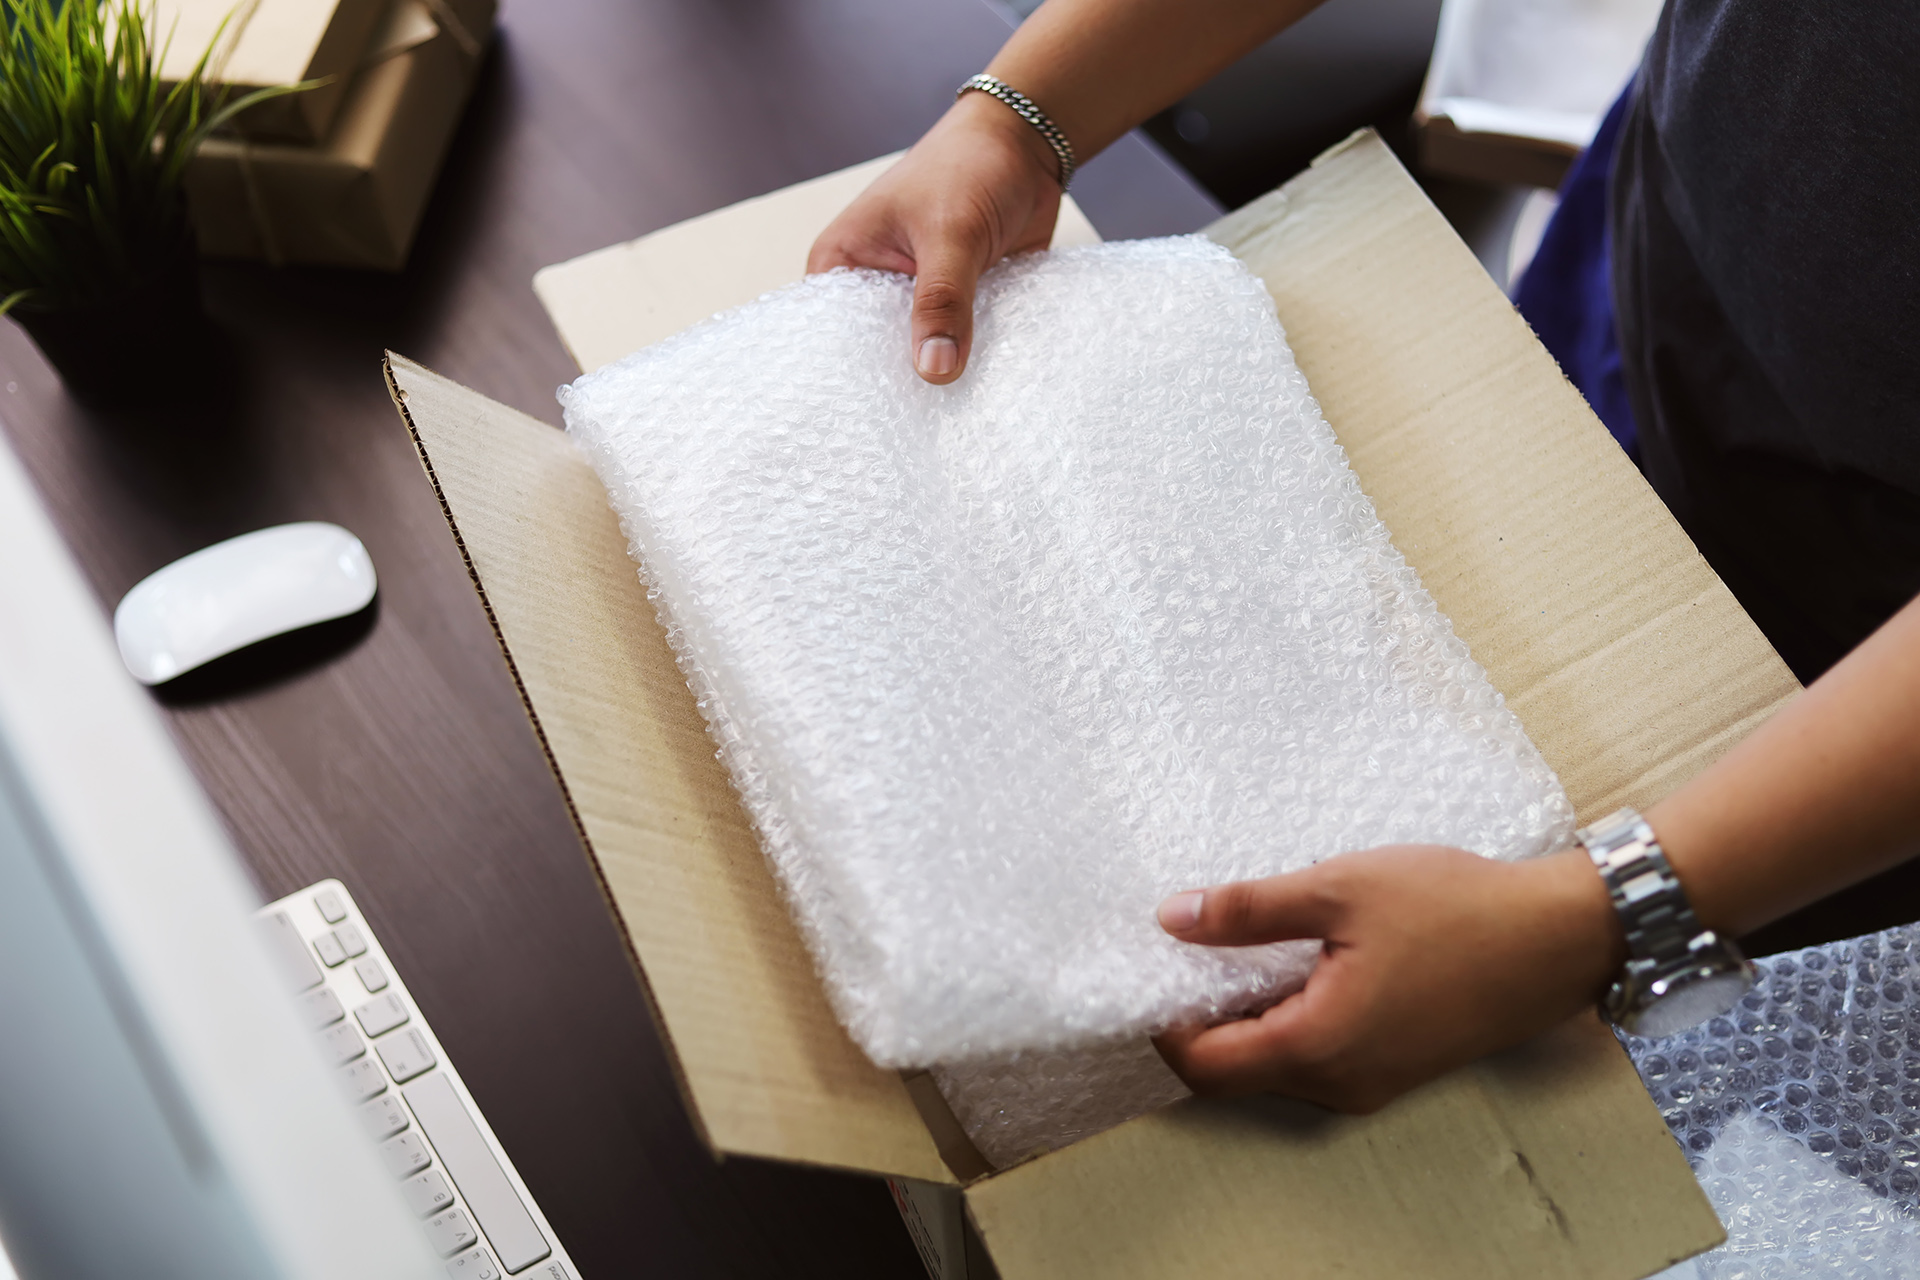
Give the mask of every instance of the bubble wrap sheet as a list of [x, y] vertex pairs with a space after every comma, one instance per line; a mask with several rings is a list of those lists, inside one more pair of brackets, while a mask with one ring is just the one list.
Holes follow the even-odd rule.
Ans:
[[[1174, 890], [1299, 868], [1336, 852], [1398, 840], [1444, 841], [1508, 859], [1541, 851], [1568, 837], [1572, 812], [1556, 780], [1386, 536], [1295, 366], [1263, 286], [1223, 249], [1197, 237], [1103, 245], [1010, 261], [982, 281], [973, 364], [957, 385], [935, 389], [914, 377], [905, 354], [910, 281], [877, 273], [836, 271], [764, 297], [582, 378], [562, 393], [567, 425], [602, 477], [672, 641], [845, 1025], [877, 1063], [903, 1067], [948, 1064], [997, 1059], [987, 1073], [1049, 1106], [1082, 1079], [1059, 1055], [1103, 1044], [1138, 1065], [1139, 1037], [1176, 1023], [1255, 1006], [1299, 984], [1316, 954], [1313, 943], [1219, 951], [1178, 944], [1156, 927], [1154, 906]], [[1164, 1096], [1165, 1070], [1129, 1107]]]
[[1729, 1232], [1726, 1244], [1669, 1273], [1673, 1280], [1906, 1279], [1920, 1275], [1920, 997], [1920, 926], [1910, 926], [1760, 961], [1761, 981], [1729, 1016], [1663, 1040], [1627, 1039], [1629, 1052]]

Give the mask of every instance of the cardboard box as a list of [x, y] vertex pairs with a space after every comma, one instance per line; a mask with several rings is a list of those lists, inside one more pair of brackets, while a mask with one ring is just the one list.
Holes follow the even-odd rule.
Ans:
[[369, 41], [366, 61], [353, 79], [329, 136], [319, 146], [265, 145], [242, 139], [215, 138], [205, 143], [186, 169], [185, 188], [202, 255], [210, 257], [399, 270], [404, 264], [471, 88], [493, 21], [494, 0], [401, 0], [397, 0]]
[[[1283, 1098], [1184, 1102], [997, 1174], [987, 1174], [925, 1076], [904, 1079], [870, 1064], [838, 1025], [646, 598], [597, 479], [563, 434], [391, 355], [388, 382], [483, 600], [672, 1051], [691, 1116], [712, 1150], [892, 1175], [919, 1221], [922, 1250], [954, 1276], [960, 1253], [936, 1203], [958, 1197], [1005, 1280], [1184, 1276], [1641, 1277], [1714, 1245], [1723, 1232], [1612, 1034], [1592, 1015], [1431, 1084], [1368, 1118], [1339, 1117]], [[1395, 540], [1589, 817], [1624, 802], [1649, 803], [1706, 764], [1795, 692], [1794, 680], [1460, 241], [1375, 136], [1363, 133], [1322, 157], [1305, 175], [1209, 229], [1266, 280], [1302, 368]], [[542, 272], [536, 283], [571, 351], [591, 365], [799, 274], [812, 236], [873, 174], [869, 165]], [[702, 283], [728, 253], [752, 257], [746, 267]]]
[[251, 109], [235, 121], [236, 130], [253, 139], [311, 143], [326, 136], [387, 4], [387, 0], [231, 0], [154, 0], [154, 40], [167, 48], [160, 75], [168, 86], [183, 80], [219, 33], [220, 42], [209, 62], [208, 80], [231, 87], [237, 97], [259, 89], [313, 80], [328, 81], [310, 91], [270, 100]]

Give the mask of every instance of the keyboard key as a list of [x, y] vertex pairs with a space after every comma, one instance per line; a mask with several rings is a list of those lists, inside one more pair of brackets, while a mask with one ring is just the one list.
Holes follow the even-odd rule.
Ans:
[[368, 1037], [377, 1037], [409, 1021], [409, 1013], [403, 1001], [395, 994], [389, 993], [355, 1008], [355, 1017]]
[[341, 1065], [358, 1058], [365, 1053], [365, 1042], [351, 1024], [341, 1022], [324, 1031], [321, 1037], [322, 1043], [332, 1065]]
[[442, 1174], [437, 1170], [430, 1170], [406, 1180], [402, 1185], [407, 1201], [418, 1217], [427, 1218], [455, 1204], [453, 1194]]
[[390, 1094], [360, 1105], [360, 1112], [362, 1120], [370, 1136], [377, 1141], [385, 1139], [408, 1128], [410, 1121], [407, 1111], [396, 1096]]
[[380, 1144], [380, 1150], [395, 1178], [403, 1180], [427, 1168], [433, 1160], [416, 1132], [404, 1132]]
[[359, 957], [366, 953], [368, 946], [360, 930], [355, 925], [342, 925], [334, 932], [347, 957]]
[[515, 1280], [572, 1280], [571, 1276], [564, 1265], [556, 1259], [549, 1258], [531, 1271], [522, 1272]]
[[454, 1280], [499, 1280], [501, 1273], [484, 1249], [477, 1248], [446, 1263], [447, 1274]]
[[551, 1255], [551, 1250], [448, 1079], [441, 1073], [403, 1090], [418, 1123], [439, 1154], [442, 1166], [462, 1195], [506, 1271], [513, 1274]]
[[328, 988], [322, 987], [299, 998], [300, 1011], [312, 1028], [318, 1030], [340, 1021], [345, 1017], [345, 1010], [336, 996]]
[[338, 937], [332, 931], [313, 939], [313, 947], [323, 963], [330, 968], [336, 967], [346, 961], [347, 955]]
[[322, 982], [322, 975], [309, 956], [296, 928], [287, 913], [282, 911], [267, 917], [263, 926], [270, 948], [280, 965], [292, 991], [296, 993], [310, 989]]
[[383, 967], [378, 960], [372, 957], [366, 957], [355, 962], [354, 969], [365, 989], [370, 993], [381, 991], [387, 986], [389, 981]]
[[371, 1057], [362, 1057], [341, 1069], [342, 1076], [346, 1082], [350, 1098], [356, 1102], [368, 1100], [386, 1091], [387, 1083], [378, 1066]]
[[474, 1246], [478, 1242], [478, 1237], [465, 1213], [456, 1207], [430, 1220], [425, 1224], [430, 1243], [443, 1258]]
[[381, 1059], [395, 1083], [404, 1083], [424, 1073], [436, 1064], [436, 1060], [423, 1035], [416, 1027], [400, 1035], [383, 1040], [376, 1046]]
[[330, 924], [337, 924], [346, 918], [347, 912], [338, 894], [332, 890], [323, 890], [315, 896], [314, 903], [326, 922]]

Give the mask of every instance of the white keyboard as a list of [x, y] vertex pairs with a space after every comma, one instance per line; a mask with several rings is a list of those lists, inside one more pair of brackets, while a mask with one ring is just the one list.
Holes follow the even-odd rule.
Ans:
[[578, 1273], [346, 890], [338, 880], [327, 880], [270, 904], [259, 911], [305, 1015], [402, 1191], [453, 1280], [578, 1280]]

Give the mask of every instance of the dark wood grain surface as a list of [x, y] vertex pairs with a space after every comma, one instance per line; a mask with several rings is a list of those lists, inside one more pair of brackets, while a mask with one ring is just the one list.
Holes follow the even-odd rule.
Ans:
[[[188, 408], [106, 415], [76, 407], [18, 328], [0, 324], [0, 417], [107, 609], [142, 576], [200, 545], [259, 526], [308, 517], [342, 522], [367, 543], [383, 583], [372, 614], [277, 643], [170, 689], [163, 698], [176, 736], [225, 817], [264, 894], [275, 897], [332, 874], [347, 881], [587, 1280], [624, 1276], [915, 1276], [920, 1266], [882, 1188], [867, 1179], [740, 1160], [717, 1164], [693, 1135], [638, 988], [463, 568], [380, 380], [380, 353], [389, 346], [510, 405], [555, 422], [554, 388], [575, 373], [529, 288], [538, 267], [910, 144], [1006, 35], [1004, 20], [978, 0], [508, 0], [499, 36], [404, 275], [207, 265], [202, 275], [208, 307], [225, 336], [192, 373], [208, 393]], [[1075, 194], [1109, 237], [1193, 230], [1215, 215], [1210, 201], [1147, 146], [1129, 139], [1086, 169]]]

